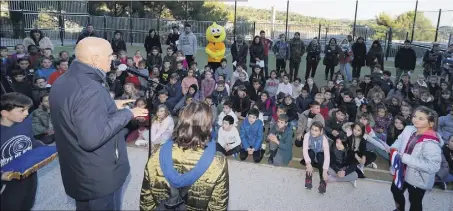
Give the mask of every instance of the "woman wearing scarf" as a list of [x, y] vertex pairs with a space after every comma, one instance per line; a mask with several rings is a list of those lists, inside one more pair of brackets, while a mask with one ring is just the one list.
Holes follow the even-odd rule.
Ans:
[[[152, 49], [154, 46], [158, 47], [160, 55], [161, 53], [162, 55], [162, 48], [160, 40], [160, 36], [156, 33], [155, 29], [151, 29], [149, 30], [149, 34], [145, 39], [145, 41], [144, 46], [147, 53], [147, 55], [151, 54]], [[176, 52], [175, 50], [174, 52]]]
[[353, 58], [353, 54], [349, 41], [346, 39], [344, 39], [341, 44], [341, 51], [339, 55], [340, 69], [341, 74], [346, 77], [346, 78], [350, 83], [352, 81], [352, 77], [351, 62]]
[[54, 48], [54, 47], [50, 39], [49, 38], [44, 36], [41, 30], [37, 29], [34, 29], [30, 31], [30, 36], [25, 38], [23, 42], [24, 48], [24, 49], [28, 49], [28, 46], [33, 45], [37, 46], [40, 50], [48, 48], [52, 49], [53, 52]]
[[[206, 104], [202, 102], [191, 102], [182, 112], [171, 139], [161, 146], [149, 159], [145, 168], [144, 178], [140, 198], [140, 210], [153, 210], [171, 202], [173, 199], [177, 198], [182, 201], [187, 210], [227, 210], [229, 194], [228, 167], [226, 156], [216, 153], [216, 142], [211, 139], [211, 132], [213, 119], [211, 108]], [[173, 197], [176, 189], [186, 194], [187, 197]]]
[[111, 45], [113, 52], [118, 53], [121, 51], [123, 51], [127, 52], [126, 44], [124, 40], [122, 38], [122, 33], [119, 31], [115, 31], [114, 36], [111, 41]]
[[368, 52], [366, 60], [366, 65], [370, 67], [370, 69], [371, 73], [372, 73], [376, 64], [380, 64], [381, 65], [381, 69], [384, 70], [383, 51], [383, 49], [379, 41], [377, 40], [375, 40], [372, 45]]

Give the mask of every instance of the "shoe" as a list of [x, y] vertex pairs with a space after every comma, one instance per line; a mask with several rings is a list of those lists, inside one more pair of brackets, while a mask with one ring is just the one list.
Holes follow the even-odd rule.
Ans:
[[324, 180], [320, 181], [320, 183], [318, 189], [319, 193], [324, 194], [326, 193], [326, 190], [327, 184], [325, 180]]
[[312, 176], [308, 176], [306, 173], [305, 184], [305, 188], [311, 190], [312, 188]]
[[372, 162], [373, 163], [370, 163], [367, 167], [375, 169], [379, 168], [378, 167], [376, 163]]
[[366, 178], [364, 174], [363, 167], [363, 165], [357, 165], [356, 172], [357, 173], [359, 178]]
[[140, 140], [136, 140], [135, 143], [136, 146], [147, 146], [148, 144], [149, 143], [145, 140], [141, 139]]
[[353, 181], [350, 182], [352, 183], [353, 187], [358, 187], [356, 186], [357, 180], [353, 180]]
[[271, 165], [273, 164], [273, 159], [274, 158], [270, 157], [268, 159], [268, 164], [272, 164]]

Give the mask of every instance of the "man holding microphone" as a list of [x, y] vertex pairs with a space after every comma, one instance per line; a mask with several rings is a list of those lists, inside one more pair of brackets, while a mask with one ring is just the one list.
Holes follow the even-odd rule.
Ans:
[[72, 63], [67, 72], [58, 78], [53, 85], [49, 98], [51, 110], [51, 118], [54, 126], [56, 143], [59, 159], [62, 178], [66, 193], [76, 200], [76, 210], [120, 210], [122, 187], [130, 171], [125, 140], [127, 129], [123, 128], [135, 117], [148, 115], [148, 110], [136, 108], [132, 109], [125, 108], [125, 104], [135, 100], [112, 101], [105, 82], [106, 74], [110, 69], [113, 51], [108, 41], [101, 38], [87, 37], [79, 42], [75, 48], [76, 59]]

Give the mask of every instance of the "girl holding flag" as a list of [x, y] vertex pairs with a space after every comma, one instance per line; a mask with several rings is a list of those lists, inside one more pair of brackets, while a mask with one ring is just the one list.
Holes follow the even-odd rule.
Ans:
[[392, 168], [394, 171], [394, 177], [391, 189], [396, 207], [396, 211], [401, 211], [405, 210], [405, 200], [404, 193], [407, 189], [409, 193], [410, 211], [422, 211], [422, 202], [424, 195], [427, 190], [432, 188], [435, 180], [435, 174], [439, 171], [441, 162], [441, 146], [443, 146], [443, 139], [435, 132], [437, 128], [437, 113], [427, 107], [421, 106], [416, 109], [413, 114], [412, 119], [413, 126], [406, 126], [402, 133], [391, 147], [390, 154]]

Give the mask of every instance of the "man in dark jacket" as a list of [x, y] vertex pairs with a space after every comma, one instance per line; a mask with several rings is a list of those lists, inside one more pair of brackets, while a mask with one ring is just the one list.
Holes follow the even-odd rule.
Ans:
[[87, 37], [97, 37], [99, 36], [95, 33], [94, 28], [92, 24], [88, 24], [85, 30], [82, 31], [79, 36], [76, 43], [77, 44], [83, 39]]
[[167, 89], [168, 95], [167, 103], [168, 107], [169, 110], [173, 110], [177, 103], [183, 98], [181, 82], [179, 80], [179, 76], [177, 73], [173, 73], [170, 77], [169, 82], [166, 89]]
[[130, 170], [125, 141], [126, 129], [123, 129], [129, 121], [138, 116], [146, 116], [148, 112], [143, 108], [125, 109], [125, 104], [134, 100], [113, 101], [105, 85], [105, 76], [110, 70], [113, 51], [108, 41], [103, 39], [90, 37], [80, 41], [75, 50], [77, 59], [72, 64], [68, 71], [64, 74], [54, 83], [50, 95], [51, 119], [54, 126], [55, 136], [63, 183], [66, 193], [76, 200], [76, 210], [121, 210], [121, 190]]
[[354, 57], [353, 62], [352, 60], [353, 73], [353, 77], [356, 78], [360, 78], [360, 72], [362, 67], [365, 66], [366, 54], [366, 46], [364, 42], [364, 38], [363, 37], [359, 37], [356, 42], [352, 45], [352, 49]]
[[396, 54], [394, 65], [395, 63], [396, 72], [395, 85], [399, 81], [401, 76], [403, 73], [407, 73], [414, 70], [416, 65], [416, 60], [417, 60], [415, 51], [411, 48], [411, 43], [408, 39], [404, 43], [404, 47], [400, 48], [399, 49]]
[[301, 57], [304, 55], [305, 51], [305, 46], [304, 42], [300, 39], [300, 33], [296, 32], [293, 39], [291, 39], [290, 44], [290, 61], [289, 65], [290, 71], [290, 81], [292, 78], [292, 81], [298, 78], [298, 73], [301, 60]]
[[169, 34], [166, 41], [166, 44], [173, 48], [173, 52], [177, 52], [177, 46], [176, 41], [178, 41], [179, 40], [180, 34], [177, 26], [173, 26], [172, 31], [173, 32]]
[[442, 54], [440, 50], [440, 46], [438, 43], [434, 43], [432, 49], [426, 51], [423, 57], [423, 65], [424, 69], [423, 74], [427, 79], [430, 75], [436, 75], [440, 76], [441, 72]]
[[242, 35], [238, 35], [236, 38], [236, 40], [231, 47], [231, 54], [233, 59], [233, 63], [236, 62], [236, 66], [234, 66], [234, 71], [235, 69], [235, 67], [240, 64], [246, 64], [247, 62], [246, 60], [248, 52], [248, 46], [246, 42], [245, 43], [244, 38]]
[[122, 37], [122, 33], [119, 31], [115, 31], [114, 36], [114, 38], [112, 38], [111, 45], [112, 48], [114, 52], [119, 54], [120, 51], [123, 51], [127, 52], [126, 44]]

